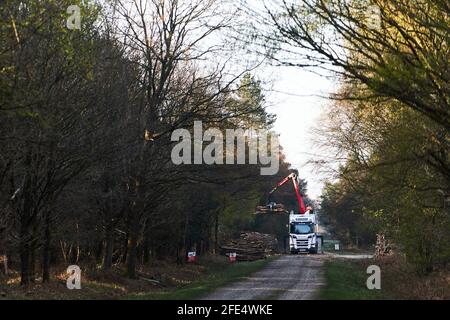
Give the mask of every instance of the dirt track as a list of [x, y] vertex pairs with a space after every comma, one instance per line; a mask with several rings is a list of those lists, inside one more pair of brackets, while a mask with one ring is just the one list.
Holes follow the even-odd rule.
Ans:
[[244, 278], [240, 281], [218, 289], [204, 298], [207, 300], [243, 300], [266, 299], [295, 300], [309, 300], [317, 298], [320, 287], [324, 285], [323, 267], [324, 257], [319, 255], [284, 255], [268, 264], [265, 268], [255, 273], [250, 277]]

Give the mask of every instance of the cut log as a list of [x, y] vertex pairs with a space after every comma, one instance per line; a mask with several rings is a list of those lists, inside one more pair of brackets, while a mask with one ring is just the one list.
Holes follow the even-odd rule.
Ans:
[[272, 205], [261, 206], [257, 206], [256, 210], [256, 214], [271, 214], [269, 213], [278, 214], [283, 214], [287, 213], [286, 209], [285, 209], [284, 205], [280, 204], [270, 204]]
[[239, 261], [252, 261], [266, 258], [268, 254], [269, 255], [274, 253], [277, 245], [277, 239], [272, 235], [255, 232], [242, 232], [239, 239], [234, 239], [229, 241], [220, 247], [222, 254], [226, 255], [230, 253], [236, 253], [236, 259]]

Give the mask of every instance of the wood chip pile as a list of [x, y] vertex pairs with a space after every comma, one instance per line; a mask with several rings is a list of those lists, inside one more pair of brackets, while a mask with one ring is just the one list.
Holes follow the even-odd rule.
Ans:
[[272, 235], [268, 234], [264, 234], [256, 232], [241, 232], [239, 239], [232, 240], [228, 241], [225, 245], [221, 246], [221, 253], [227, 255], [234, 252], [236, 253], [236, 259], [239, 261], [252, 261], [267, 258], [265, 257], [272, 254], [275, 252], [277, 244], [277, 239]]

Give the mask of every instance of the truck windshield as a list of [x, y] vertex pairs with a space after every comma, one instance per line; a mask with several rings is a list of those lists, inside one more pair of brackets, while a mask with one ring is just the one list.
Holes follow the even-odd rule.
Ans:
[[306, 234], [313, 233], [314, 231], [314, 229], [313, 224], [297, 223], [291, 223], [290, 228], [290, 233], [299, 234]]

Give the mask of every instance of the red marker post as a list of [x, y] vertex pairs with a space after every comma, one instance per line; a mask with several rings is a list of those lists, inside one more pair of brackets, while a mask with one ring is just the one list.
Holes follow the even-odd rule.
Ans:
[[229, 259], [230, 263], [232, 263], [236, 262], [236, 260], [237, 254], [235, 253], [229, 253]]
[[195, 263], [196, 261], [196, 252], [188, 252], [187, 261], [189, 263]]

